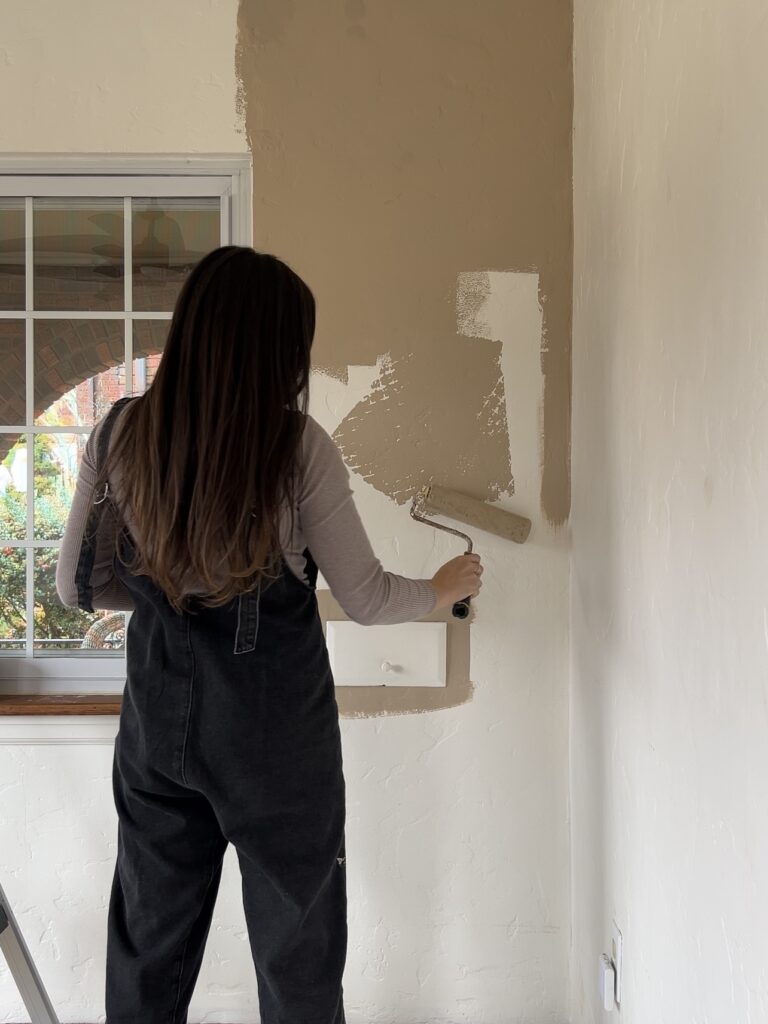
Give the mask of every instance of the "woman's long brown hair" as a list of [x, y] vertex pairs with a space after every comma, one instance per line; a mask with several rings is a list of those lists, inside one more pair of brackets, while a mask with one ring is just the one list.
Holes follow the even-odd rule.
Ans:
[[186, 607], [185, 584], [191, 578], [204, 587], [203, 605], [221, 606], [276, 571], [280, 554], [279, 527], [282, 510], [292, 514], [300, 445], [308, 399], [311, 348], [315, 326], [315, 302], [309, 287], [281, 260], [246, 247], [226, 246], [209, 253], [189, 274], [176, 304], [165, 349], [155, 379], [145, 394], [127, 405], [101, 478], [119, 461], [121, 473], [121, 501], [126, 501], [141, 541], [130, 570], [149, 576], [179, 612]]

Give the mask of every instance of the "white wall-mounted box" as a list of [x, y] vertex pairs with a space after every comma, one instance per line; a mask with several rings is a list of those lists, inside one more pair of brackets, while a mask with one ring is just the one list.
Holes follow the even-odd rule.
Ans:
[[334, 679], [337, 686], [379, 686], [446, 687], [446, 658], [447, 626], [445, 622], [414, 622], [391, 625], [363, 626], [353, 621], [327, 621], [326, 638]]

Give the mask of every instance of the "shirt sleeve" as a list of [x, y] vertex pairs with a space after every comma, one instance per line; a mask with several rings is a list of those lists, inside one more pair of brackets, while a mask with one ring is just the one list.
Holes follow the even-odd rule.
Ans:
[[[86, 524], [93, 502], [97, 473], [96, 456], [98, 436], [103, 420], [89, 436], [79, 468], [74, 497], [62, 540], [56, 571], [56, 586], [60, 600], [68, 607], [78, 607], [78, 592], [76, 582], [76, 573], [82, 547]], [[92, 600], [94, 609], [123, 610], [134, 610], [133, 600], [128, 590], [115, 574], [113, 566], [117, 525], [111, 502], [106, 501], [96, 537], [95, 559], [91, 576]]]
[[438, 596], [430, 580], [409, 578], [385, 571], [373, 550], [355, 505], [347, 468], [334, 441], [316, 421], [307, 416], [303, 452], [303, 470], [299, 487], [298, 513], [302, 531], [313, 559], [328, 584], [333, 595], [349, 617], [362, 624], [391, 624], [419, 619], [433, 611]]

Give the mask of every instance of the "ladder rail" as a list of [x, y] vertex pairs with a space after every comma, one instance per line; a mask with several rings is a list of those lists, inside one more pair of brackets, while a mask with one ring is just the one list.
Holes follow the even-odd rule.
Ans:
[[33, 1024], [60, 1024], [28, 948], [1, 885], [0, 886], [0, 946], [25, 1006]]

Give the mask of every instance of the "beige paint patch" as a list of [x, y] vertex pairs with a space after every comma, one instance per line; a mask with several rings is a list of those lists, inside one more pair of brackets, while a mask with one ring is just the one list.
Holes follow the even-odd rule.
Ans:
[[[346, 416], [333, 435], [348, 465], [371, 484], [401, 504], [410, 499], [421, 486], [433, 480], [484, 498], [495, 497], [509, 488], [511, 481], [506, 418], [500, 366], [501, 345], [496, 344], [496, 358], [483, 360], [478, 373], [476, 347], [470, 340], [454, 338], [446, 347], [441, 361], [434, 365], [422, 355], [411, 353], [395, 359], [388, 357], [382, 364], [382, 371], [368, 395]], [[429, 400], [434, 391], [437, 375], [447, 371], [465, 381], [461, 400], [451, 405]]]
[[510, 485], [509, 443], [500, 419], [499, 347], [471, 345], [456, 333], [454, 305], [456, 277], [464, 266], [540, 268], [546, 337], [540, 358], [544, 376], [542, 508], [550, 522], [561, 525], [568, 515], [571, 240], [571, 5], [565, 0], [447, 4], [441, 0], [368, 0], [366, 4], [328, 5], [309, 0], [241, 0], [237, 62], [254, 165], [255, 244], [285, 257], [306, 279], [319, 299], [315, 364], [343, 378], [348, 365], [373, 364], [384, 352], [391, 355], [393, 371], [375, 398], [354, 411], [338, 432], [347, 458], [376, 486], [400, 502], [423, 476], [491, 500]]

